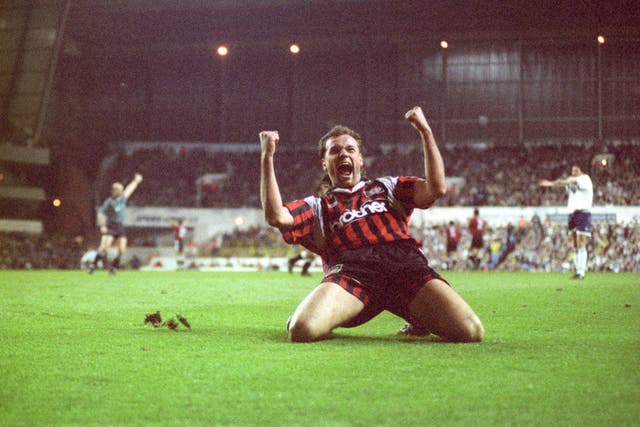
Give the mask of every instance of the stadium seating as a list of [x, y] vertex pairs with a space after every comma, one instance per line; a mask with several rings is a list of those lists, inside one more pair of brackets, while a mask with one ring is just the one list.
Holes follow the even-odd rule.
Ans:
[[[629, 144], [609, 145], [605, 150], [614, 156], [614, 162], [605, 167], [593, 161], [594, 157], [603, 152], [603, 148], [592, 144], [540, 144], [523, 146], [499, 146], [478, 148], [470, 145], [441, 148], [448, 176], [464, 177], [466, 184], [437, 203], [442, 206], [549, 206], [566, 204], [566, 195], [561, 190], [540, 188], [537, 184], [539, 179], [548, 178], [554, 179], [569, 174], [572, 162], [585, 165], [594, 182], [594, 205], [640, 205], [640, 176], [636, 173], [634, 159], [640, 158], [640, 145]], [[102, 195], [106, 196], [111, 182], [129, 180], [137, 170], [145, 176], [145, 185], [140, 187], [130, 204], [141, 206], [223, 207], [259, 207], [259, 175], [258, 154], [251, 152], [225, 153], [213, 154], [200, 151], [165, 150], [156, 148], [149, 150], [138, 150], [129, 155], [120, 153], [117, 161], [106, 171], [104, 180], [100, 183]], [[276, 160], [277, 173], [283, 198], [289, 200], [313, 193], [322, 176], [313, 147], [303, 151], [279, 151]], [[422, 154], [418, 143], [408, 150], [372, 148], [366, 152], [368, 176], [407, 174], [422, 175]], [[201, 200], [196, 199], [196, 180], [205, 173], [226, 173], [230, 177], [219, 185], [203, 187]]]

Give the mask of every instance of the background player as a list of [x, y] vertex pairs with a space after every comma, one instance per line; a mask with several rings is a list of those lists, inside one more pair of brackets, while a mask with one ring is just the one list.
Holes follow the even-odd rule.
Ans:
[[279, 228], [288, 243], [301, 245], [321, 256], [326, 263], [326, 273], [320, 284], [299, 304], [287, 325], [290, 341], [314, 341], [328, 337], [335, 328], [358, 326], [385, 310], [393, 312], [417, 327], [427, 329], [449, 341], [466, 342], [482, 340], [484, 330], [479, 319], [468, 304], [454, 291], [442, 277], [429, 267], [418, 243], [409, 233], [408, 221], [413, 208], [427, 208], [446, 193], [444, 165], [431, 130], [420, 108], [416, 106], [404, 116], [418, 131], [423, 142], [425, 178], [407, 177], [384, 177], [373, 180], [362, 179], [364, 166], [360, 135], [345, 126], [336, 126], [319, 141], [319, 153], [323, 169], [333, 186], [324, 196], [312, 196], [283, 205], [275, 174], [274, 156], [279, 138], [277, 130], [260, 132], [261, 152], [261, 200], [268, 224]]
[[99, 209], [97, 215], [97, 221], [101, 235], [101, 241], [95, 259], [89, 269], [89, 273], [93, 273], [100, 260], [107, 266], [107, 250], [112, 245], [115, 239], [117, 247], [117, 255], [109, 267], [109, 272], [114, 275], [115, 269], [119, 268], [121, 258], [125, 251], [127, 246], [127, 240], [124, 225], [124, 220], [127, 201], [143, 179], [141, 174], [135, 174], [134, 178], [125, 188], [121, 182], [113, 183], [111, 189], [111, 196], [105, 200], [103, 204]]
[[569, 233], [571, 233], [574, 252], [574, 265], [576, 272], [572, 279], [584, 279], [587, 267], [587, 251], [586, 247], [588, 239], [591, 234], [591, 215], [590, 211], [593, 204], [593, 185], [589, 176], [583, 172], [581, 168], [577, 165], [573, 165], [571, 171], [571, 176], [564, 179], [559, 179], [552, 181], [544, 179], [539, 182], [540, 186], [546, 187], [565, 186], [568, 196], [568, 208], [571, 213], [569, 217], [568, 224]]
[[486, 227], [486, 222], [479, 214], [479, 209], [475, 208], [473, 212], [473, 216], [469, 219], [468, 227], [472, 237], [469, 254], [469, 258], [472, 262], [475, 269], [479, 268], [482, 257], [481, 252], [484, 248], [484, 234]]
[[293, 257], [288, 260], [288, 272], [291, 274], [293, 271], [293, 269], [298, 261], [304, 260], [301, 272], [301, 276], [308, 276], [312, 275], [308, 271], [316, 256], [310, 251], [302, 249], [297, 255]]
[[447, 227], [445, 227], [446, 237], [446, 251], [449, 269], [454, 269], [458, 261], [457, 257], [458, 245], [461, 238], [461, 232], [460, 228], [456, 225], [454, 221], [450, 221]]
[[186, 236], [187, 232], [187, 220], [181, 218], [176, 221], [172, 221], [170, 218], [166, 217], [164, 218], [171, 224], [174, 236], [174, 248], [176, 255], [176, 263], [179, 270], [184, 268], [184, 240]]

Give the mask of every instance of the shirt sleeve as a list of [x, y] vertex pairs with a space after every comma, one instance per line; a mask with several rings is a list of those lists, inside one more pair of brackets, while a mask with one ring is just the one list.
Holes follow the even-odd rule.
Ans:
[[98, 210], [99, 210], [99, 212], [105, 215], [107, 215], [107, 211], [109, 207], [110, 203], [109, 204], [109, 199], [106, 199]]
[[417, 207], [414, 200], [415, 188], [415, 184], [420, 178], [416, 177], [398, 176], [394, 177], [390, 176], [377, 178], [376, 181], [382, 184], [386, 187], [389, 200], [393, 209], [407, 217], [407, 218], [411, 216], [413, 209]]
[[417, 207], [414, 201], [415, 191], [415, 185], [419, 178], [413, 177], [399, 176], [393, 191], [394, 198], [402, 204], [404, 208], [408, 210], [412, 210]]
[[300, 244], [304, 246], [313, 239], [313, 230], [315, 218], [313, 209], [306, 199], [302, 199], [291, 202], [285, 204], [285, 206], [290, 212], [294, 220], [293, 226], [285, 230], [281, 231], [283, 238], [287, 244]]
[[417, 206], [415, 202], [416, 184], [420, 178], [413, 176], [400, 176], [395, 179], [395, 185], [393, 189], [393, 196], [395, 200], [397, 200], [408, 213], [412, 212], [416, 208], [428, 209], [434, 204], [424, 207]]

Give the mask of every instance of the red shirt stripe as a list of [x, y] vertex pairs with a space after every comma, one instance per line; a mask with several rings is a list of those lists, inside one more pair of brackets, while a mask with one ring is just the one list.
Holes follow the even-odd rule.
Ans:
[[418, 178], [402, 177], [384, 177], [369, 181], [362, 181], [351, 189], [334, 188], [321, 197], [310, 197], [285, 204], [294, 218], [294, 224], [292, 228], [282, 232], [285, 242], [292, 244], [300, 244], [324, 258], [343, 251], [381, 243], [403, 240], [414, 240], [409, 231], [408, 221], [415, 206], [414, 199], [415, 184]]

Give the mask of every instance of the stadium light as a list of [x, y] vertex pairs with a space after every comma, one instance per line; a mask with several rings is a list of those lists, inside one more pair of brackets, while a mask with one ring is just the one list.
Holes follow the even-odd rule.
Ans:
[[296, 54], [300, 53], [300, 49], [299, 45], [295, 44], [291, 44], [289, 48], [290, 52], [295, 55]]
[[605, 42], [605, 37], [601, 35], [598, 35], [597, 38], [597, 42], [600, 44], [604, 44]]
[[217, 48], [217, 54], [220, 56], [224, 56], [228, 55], [229, 51], [227, 47], [224, 45], [222, 45]]
[[57, 208], [61, 206], [61, 200], [59, 198], [55, 198], [54, 200], [53, 198], [52, 205]]
[[440, 43], [441, 48], [446, 49], [448, 48], [448, 42], [446, 40], [442, 40]]

